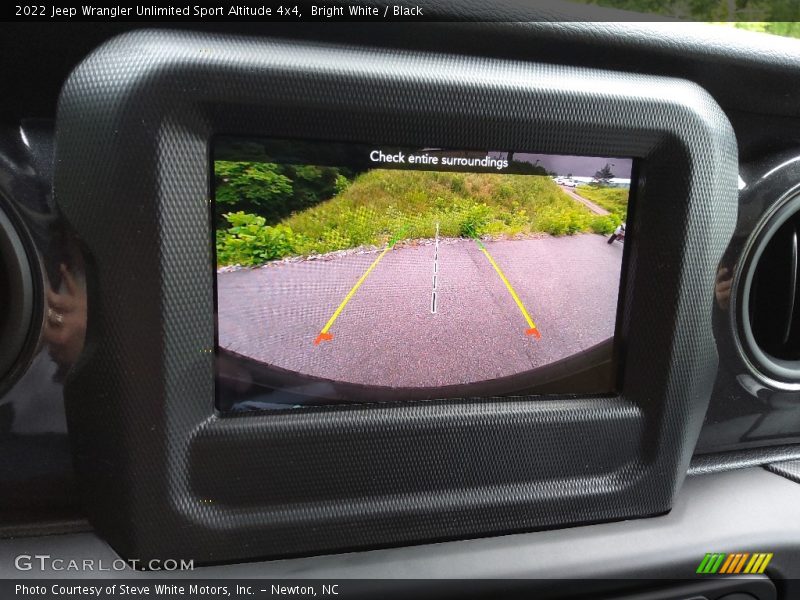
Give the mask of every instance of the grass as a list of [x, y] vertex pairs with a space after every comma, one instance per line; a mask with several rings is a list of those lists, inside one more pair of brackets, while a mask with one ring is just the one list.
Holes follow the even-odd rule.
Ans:
[[627, 210], [629, 194], [629, 190], [625, 188], [604, 187], [593, 185], [581, 185], [576, 188], [576, 192], [580, 195], [595, 203], [609, 211], [623, 221], [627, 220]]
[[338, 196], [282, 221], [295, 232], [309, 238], [305, 250], [321, 252], [367, 244], [381, 245], [404, 227], [403, 239], [434, 237], [438, 222], [440, 236], [457, 237], [487, 234], [500, 237], [541, 232], [560, 235], [592, 230], [592, 213], [567, 196], [547, 177], [516, 175], [450, 173], [422, 171], [373, 170], [360, 175]]
[[[461, 173], [376, 169], [360, 174], [334, 197], [286, 218], [276, 225], [258, 233], [264, 222], [241, 220], [252, 215], [228, 215], [230, 229], [217, 233], [218, 260], [220, 264], [262, 264], [269, 257], [322, 253], [368, 245], [383, 246], [396, 236], [402, 239], [434, 238], [438, 224], [440, 237], [490, 236], [497, 238], [544, 233], [555, 235], [569, 235], [582, 232], [609, 233], [618, 224], [619, 218], [614, 215], [599, 217], [561, 191], [548, 176]], [[263, 248], [274, 240], [277, 247]]]

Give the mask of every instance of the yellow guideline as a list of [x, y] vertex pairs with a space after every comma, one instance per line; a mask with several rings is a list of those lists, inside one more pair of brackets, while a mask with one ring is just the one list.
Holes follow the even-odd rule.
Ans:
[[318, 345], [323, 341], [328, 341], [333, 339], [333, 335], [328, 332], [345, 307], [368, 276], [384, 256], [397, 242], [406, 228], [404, 227], [399, 234], [392, 239], [384, 250], [380, 254], [351, 289], [322, 329], [317, 337], [314, 341], [314, 345]]
[[513, 287], [497, 264], [481, 242], [477, 238], [473, 238], [477, 244], [479, 248], [485, 255], [505, 285], [509, 292], [525, 319], [529, 327], [526, 331], [526, 335], [531, 335], [538, 339], [541, 338], [541, 334]]

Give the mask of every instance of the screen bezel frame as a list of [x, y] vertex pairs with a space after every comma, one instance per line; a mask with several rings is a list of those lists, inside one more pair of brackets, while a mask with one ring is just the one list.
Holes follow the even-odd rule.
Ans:
[[[91, 522], [124, 558], [188, 557], [200, 563], [337, 551], [539, 529], [653, 515], [667, 511], [684, 477], [713, 385], [717, 361], [711, 323], [715, 270], [736, 221], [736, 141], [726, 116], [709, 95], [695, 84], [675, 79], [508, 60], [410, 52], [166, 31], [138, 31], [120, 36], [98, 49], [72, 73], [59, 100], [55, 181], [57, 201], [87, 248], [88, 343], [65, 388], [70, 433]], [[626, 371], [621, 393], [612, 397], [580, 396], [566, 400], [476, 399], [220, 418], [213, 409], [213, 292], [209, 238], [210, 139], [223, 131], [226, 135], [319, 136], [334, 139], [392, 139], [404, 146], [430, 141], [449, 146], [535, 147], [551, 153], [630, 156], [640, 159], [636, 222], [621, 315]]]

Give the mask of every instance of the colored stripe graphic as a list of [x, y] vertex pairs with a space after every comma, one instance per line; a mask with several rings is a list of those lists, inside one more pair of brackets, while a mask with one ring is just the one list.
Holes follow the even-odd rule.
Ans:
[[749, 553], [744, 553], [738, 561], [735, 566], [731, 572], [734, 573], [739, 574], [742, 570], [744, 566], [746, 561], [750, 557]]
[[707, 553], [704, 557], [697, 569], [696, 573], [700, 574], [701, 573], [706, 573], [707, 566], [710, 561], [712, 555]]
[[763, 556], [763, 555], [757, 553], [753, 554], [744, 571], [745, 574], [749, 574], [753, 572], [753, 568], [757, 565], [755, 564], [760, 562], [764, 558], [759, 558]]
[[767, 566], [773, 557], [773, 553], [733, 553], [729, 554], [719, 553], [707, 553], [696, 570], [697, 574], [763, 574]]
[[393, 238], [392, 238], [387, 246], [372, 263], [351, 289], [322, 329], [314, 342], [315, 347], [325, 341], [329, 341], [333, 339], [333, 334], [329, 333], [329, 330], [338, 318], [343, 310], [372, 271], [386, 254], [399, 240], [406, 228], [405, 227]]
[[773, 553], [760, 553], [758, 554], [753, 554], [752, 559], [745, 569], [744, 573], [755, 574], [762, 574], [773, 557]]
[[760, 565], [758, 571], [759, 574], [763, 574], [765, 570], [770, 562], [773, 556], [773, 554], [771, 553], [767, 553], [763, 561]]
[[537, 340], [541, 338], [541, 334], [513, 287], [495, 261], [480, 240], [475, 237], [473, 239], [484, 254], [504, 284], [524, 317], [529, 327], [526, 331], [526, 335], [534, 336]]
[[729, 569], [738, 562], [739, 554], [729, 554], [719, 572], [724, 574], [729, 572]]
[[734, 554], [729, 554], [727, 559], [723, 565], [719, 572], [722, 574], [737, 574], [741, 572], [746, 560], [750, 557], [750, 553], [736, 553]]
[[723, 561], [726, 557], [726, 554], [710, 553], [704, 556], [704, 558], [697, 570], [696, 573], [703, 574], [713, 574], [717, 573]]

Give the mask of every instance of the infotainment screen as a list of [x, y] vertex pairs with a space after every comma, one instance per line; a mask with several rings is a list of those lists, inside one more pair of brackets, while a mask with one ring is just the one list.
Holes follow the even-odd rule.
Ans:
[[222, 411], [258, 410], [328, 404], [542, 394], [611, 393], [618, 387], [618, 356], [614, 344], [633, 164], [631, 158], [566, 156], [493, 149], [463, 149], [281, 140], [217, 138], [214, 147], [214, 187], [213, 220], [216, 269], [217, 346], [217, 408]]

